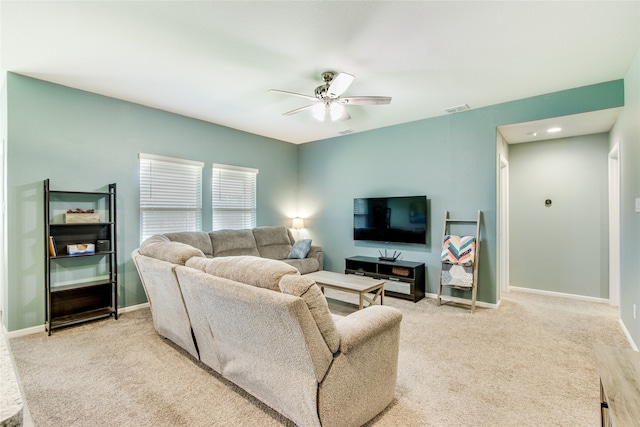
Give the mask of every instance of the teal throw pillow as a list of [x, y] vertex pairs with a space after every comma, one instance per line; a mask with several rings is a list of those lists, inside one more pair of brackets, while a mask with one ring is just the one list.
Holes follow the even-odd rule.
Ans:
[[289, 259], [302, 259], [306, 258], [310, 250], [312, 239], [301, 239], [303, 240], [296, 241], [287, 257]]

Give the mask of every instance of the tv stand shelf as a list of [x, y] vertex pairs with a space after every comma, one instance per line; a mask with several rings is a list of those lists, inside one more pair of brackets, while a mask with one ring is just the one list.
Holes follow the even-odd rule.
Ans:
[[401, 298], [416, 302], [425, 297], [425, 264], [416, 262], [404, 261], [387, 261], [372, 257], [358, 256], [345, 258], [345, 274], [351, 274], [367, 276], [388, 281], [385, 284], [385, 296], [389, 296]]

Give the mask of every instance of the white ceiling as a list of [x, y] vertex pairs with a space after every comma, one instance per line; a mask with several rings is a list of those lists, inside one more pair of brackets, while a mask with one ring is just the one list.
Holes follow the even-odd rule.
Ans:
[[[299, 143], [339, 136], [343, 130], [358, 132], [444, 115], [443, 108], [467, 103], [472, 109], [522, 98], [623, 78], [640, 47], [640, 1], [469, 2], [321, 1], [195, 1], [33, 2], [4, 0], [0, 2], [1, 45], [0, 68], [10, 71], [188, 116], [275, 139]], [[306, 105], [307, 100], [267, 91], [272, 88], [308, 94], [321, 83], [320, 73], [327, 70], [344, 71], [357, 77], [344, 96], [377, 95], [394, 97], [390, 105], [348, 106], [352, 120], [332, 123], [315, 121], [309, 112], [284, 117], [282, 113]]]

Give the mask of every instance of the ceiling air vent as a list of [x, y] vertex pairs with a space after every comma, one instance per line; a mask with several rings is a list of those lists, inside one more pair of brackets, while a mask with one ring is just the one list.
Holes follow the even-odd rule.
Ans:
[[444, 111], [448, 113], [455, 113], [468, 110], [471, 108], [466, 104], [462, 104], [456, 106], [444, 108], [443, 112]]

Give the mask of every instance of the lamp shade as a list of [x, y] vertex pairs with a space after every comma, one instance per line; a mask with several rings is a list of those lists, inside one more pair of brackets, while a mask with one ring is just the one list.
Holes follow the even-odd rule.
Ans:
[[302, 218], [297, 217], [293, 219], [292, 224], [292, 228], [297, 229], [305, 228], [304, 227], [304, 222]]

